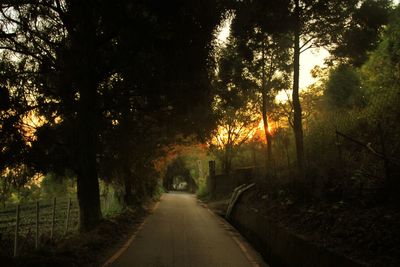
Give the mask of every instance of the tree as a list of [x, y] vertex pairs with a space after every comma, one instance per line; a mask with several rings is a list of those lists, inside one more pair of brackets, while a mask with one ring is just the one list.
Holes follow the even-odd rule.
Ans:
[[[351, 14], [358, 2], [357, 0], [347, 1], [331, 1], [321, 0], [317, 1], [299, 0], [291, 1], [275, 1], [267, 3], [263, 1], [242, 1], [236, 5], [236, 9], [242, 8], [245, 14], [251, 15], [247, 20], [245, 16], [241, 16], [240, 24], [246, 24], [257, 25], [266, 32], [279, 33], [291, 33], [293, 45], [293, 81], [292, 94], [293, 116], [293, 127], [295, 135], [298, 172], [300, 177], [305, 177], [304, 147], [303, 140], [302, 113], [299, 90], [299, 82], [300, 54], [309, 48], [324, 46], [332, 43], [332, 37], [344, 28], [346, 20]], [[279, 23], [283, 20], [289, 23]]]
[[[287, 35], [283, 34], [264, 32], [262, 28], [257, 28], [257, 24], [253, 25], [241, 25], [234, 22], [233, 27], [239, 36], [240, 48], [241, 57], [244, 62], [244, 68], [241, 74], [250, 78], [255, 83], [249, 90], [254, 90], [255, 94], [259, 95], [259, 101], [260, 112], [263, 122], [265, 138], [267, 142], [266, 161], [266, 166], [267, 170], [271, 169], [273, 159], [272, 146], [273, 139], [269, 127], [269, 116], [272, 110], [276, 95], [281, 89], [286, 89], [290, 80], [288, 73], [290, 68], [290, 40]], [[253, 30], [247, 31], [245, 36], [240, 36], [240, 34], [244, 30], [240, 28], [249, 28]], [[236, 16], [238, 21], [241, 21], [240, 17], [246, 15], [239, 12]], [[251, 55], [246, 57], [245, 55]]]
[[267, 141], [266, 158], [266, 165], [268, 171], [272, 165], [272, 135], [269, 131], [269, 121], [268, 117], [272, 110], [273, 103], [277, 92], [287, 87], [289, 79], [288, 75], [290, 54], [289, 48], [291, 44], [289, 36], [285, 32], [286, 26], [278, 21], [286, 16], [285, 12], [287, 1], [276, 2], [254, 1], [241, 1], [233, 3], [230, 7], [235, 10], [232, 25], [233, 36], [237, 39], [239, 55], [243, 61], [243, 69], [240, 75], [246, 76], [253, 81], [254, 85], [246, 90], [253, 90], [255, 94], [259, 95], [258, 104], [263, 121], [265, 137]]
[[260, 118], [257, 114], [258, 106], [257, 96], [253, 90], [255, 83], [249, 75], [244, 75], [246, 67], [245, 62], [239, 53], [237, 44], [234, 39], [230, 41], [226, 47], [221, 50], [216, 64], [217, 68], [214, 75], [213, 82], [215, 97], [214, 96], [213, 110], [218, 119], [217, 124], [218, 126], [211, 142], [219, 149], [223, 151], [223, 169], [228, 175], [231, 171], [231, 165], [235, 149], [248, 140], [251, 135], [258, 124]]
[[344, 4], [343, 1], [308, 1], [294, 0], [293, 5], [293, 11], [291, 15], [293, 24], [292, 28], [294, 44], [293, 53], [294, 53], [293, 64], [293, 86], [292, 90], [293, 116], [293, 127], [295, 136], [297, 165], [299, 177], [305, 177], [305, 172], [304, 144], [303, 137], [302, 114], [299, 91], [300, 61], [300, 54], [310, 48], [323, 46], [329, 44], [332, 36], [344, 27], [344, 23], [351, 13], [357, 1], [346, 1]]
[[398, 155], [400, 148], [398, 140], [400, 129], [397, 122], [400, 115], [400, 103], [399, 90], [400, 86], [399, 63], [400, 40], [399, 35], [400, 9], [397, 7], [390, 18], [389, 23], [376, 50], [371, 53], [369, 58], [365, 64], [361, 68], [361, 79], [363, 90], [366, 96], [367, 105], [364, 111], [364, 115], [367, 121], [371, 126], [373, 134], [369, 139], [377, 138], [382, 150], [387, 188], [395, 195], [397, 195], [400, 185], [397, 178], [398, 176]]
[[[201, 3], [184, 3], [177, 1], [166, 3], [121, 1], [116, 4], [106, 0], [79, 1], [75, 0], [55, 1], [2, 1], [1, 16], [0, 47], [9, 53], [8, 62], [18, 61], [21, 66], [18, 75], [25, 74], [27, 78], [20, 90], [24, 92], [29, 88], [33, 88], [28, 108], [35, 111], [38, 116], [44, 116], [46, 123], [38, 129], [37, 139], [33, 144], [30, 159], [20, 158], [21, 162], [28, 162], [40, 171], [72, 169], [77, 176], [78, 195], [81, 212], [81, 229], [85, 231], [93, 228], [101, 219], [98, 178], [98, 161], [101, 154], [101, 139], [108, 124], [103, 122], [118, 122], [110, 114], [127, 113], [133, 106], [120, 105], [128, 109], [118, 109], [120, 102], [111, 107], [108, 99], [122, 100], [116, 96], [127, 90], [129, 102], [134, 95], [147, 110], [162, 110], [171, 106], [171, 113], [167, 116], [153, 116], [156, 122], [165, 119], [160, 127], [168, 130], [168, 137], [180, 132], [191, 133], [208, 129], [207, 117], [201, 121], [205, 124], [186, 123], [194, 118], [201, 118], [210, 104], [209, 90], [199, 90], [208, 88], [206, 67], [211, 33], [219, 17], [215, 0]], [[118, 78], [126, 80], [125, 88], [110, 86], [107, 82]], [[129, 124], [132, 118], [126, 114], [124, 123]], [[132, 109], [136, 111], [143, 106], [139, 104]], [[171, 124], [172, 119], [176, 121], [176, 127]], [[6, 90], [15, 95], [16, 90]], [[183, 94], [188, 89], [193, 93]], [[14, 121], [11, 128], [16, 129]]]
[[360, 67], [368, 58], [368, 53], [374, 50], [378, 46], [380, 39], [380, 34], [383, 28], [387, 24], [392, 8], [392, 1], [384, 0], [366, 0], [355, 10], [346, 28], [338, 34], [336, 42], [339, 44], [331, 50], [332, 54], [337, 58], [343, 60], [347, 60], [352, 66]]
[[259, 122], [259, 117], [254, 115], [255, 108], [251, 106], [251, 103], [247, 102], [247, 104], [238, 109], [237, 107], [225, 107], [219, 110], [220, 114], [219, 115], [218, 127], [212, 139], [211, 144], [218, 150], [224, 151], [222, 161], [223, 165], [223, 169], [226, 174], [230, 174], [232, 170], [232, 160], [235, 155], [237, 149], [251, 138], [258, 126]]
[[[107, 138], [105, 145], [115, 156], [114, 162], [118, 169], [122, 169], [122, 179], [125, 185], [126, 200], [130, 198], [130, 191], [135, 187], [140, 187], [146, 180], [139, 181], [138, 177], [144, 175], [143, 166], [150, 166], [153, 159], [160, 155], [162, 149], [166, 144], [176, 142], [178, 138], [193, 134], [203, 138], [212, 126], [214, 121], [210, 113], [211, 98], [209, 81], [205, 71], [208, 60], [212, 32], [218, 19], [215, 1], [204, 1], [200, 7], [199, 3], [176, 1], [165, 3], [150, 1], [139, 7], [144, 11], [144, 17], [138, 16], [136, 8], [131, 8], [127, 15], [124, 24], [133, 26], [122, 28], [117, 40], [120, 53], [117, 54], [117, 79], [113, 79], [112, 84], [108, 84], [107, 103], [109, 112]], [[110, 120], [116, 122], [116, 125], [110, 124]]]
[[[0, 173], [4, 174], [7, 169], [17, 168], [24, 160], [26, 158], [29, 147], [27, 143], [28, 139], [27, 133], [28, 127], [26, 124], [26, 119], [31, 107], [28, 102], [30, 90], [24, 91], [20, 84], [28, 81], [27, 76], [18, 74], [18, 69], [24, 65], [4, 60], [10, 55], [3, 54], [2, 60], [0, 62], [0, 82], [3, 86], [0, 86], [0, 166]], [[7, 186], [6, 180], [3, 185]]]
[[334, 107], [339, 108], [349, 108], [362, 105], [361, 88], [361, 82], [358, 74], [355, 69], [350, 66], [346, 65], [340, 65], [332, 70], [329, 76], [324, 94], [329, 104]]

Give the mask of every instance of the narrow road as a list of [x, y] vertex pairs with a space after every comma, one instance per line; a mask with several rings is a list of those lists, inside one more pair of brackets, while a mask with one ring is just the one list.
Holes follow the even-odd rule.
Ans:
[[120, 250], [119, 257], [113, 260], [111, 266], [117, 267], [241, 267], [265, 266], [250, 247], [242, 240], [240, 236], [220, 219], [198, 203], [195, 195], [180, 193], [163, 194], [162, 199], [155, 211], [148, 217], [143, 226], [126, 249]]

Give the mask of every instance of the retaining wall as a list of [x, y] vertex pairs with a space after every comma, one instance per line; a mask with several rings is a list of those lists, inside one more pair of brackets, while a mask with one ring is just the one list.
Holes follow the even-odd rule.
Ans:
[[236, 204], [231, 216], [231, 222], [253, 245], [263, 256], [271, 267], [365, 267], [365, 265], [355, 262], [343, 256], [320, 247], [307, 241], [299, 236], [290, 233], [283, 227], [270, 222], [264, 217], [243, 202], [243, 196], [250, 193], [253, 190], [249, 190], [242, 195]]
[[221, 197], [230, 195], [235, 188], [243, 184], [249, 184], [253, 182], [256, 176], [256, 171], [252, 166], [247, 168], [241, 168], [237, 169], [230, 175], [223, 174], [219, 175], [215, 175], [214, 177], [211, 177], [210, 187], [213, 195], [217, 197]]

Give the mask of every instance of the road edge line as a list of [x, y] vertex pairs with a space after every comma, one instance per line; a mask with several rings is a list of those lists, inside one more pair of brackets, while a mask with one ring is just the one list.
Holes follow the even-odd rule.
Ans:
[[[111, 256], [102, 266], [103, 267], [107, 267], [114, 263], [128, 248], [135, 239], [137, 235], [147, 222], [147, 218], [144, 219], [144, 220], [135, 231], [133, 234], [116, 253]], [[151, 211], [152, 212], [154, 212], [158, 207], [162, 199], [162, 196], [160, 199], [155, 205]]]
[[[206, 204], [201, 201], [200, 202], [204, 205], [203, 207], [210, 213], [220, 221], [226, 228], [230, 230], [229, 233], [230, 236], [238, 246], [247, 259], [251, 264], [254, 267], [270, 267], [268, 264], [263, 261], [261, 255], [250, 245], [236, 228], [228, 222], [216, 214], [210, 209], [208, 208]], [[252, 253], [250, 254], [249, 249]]]

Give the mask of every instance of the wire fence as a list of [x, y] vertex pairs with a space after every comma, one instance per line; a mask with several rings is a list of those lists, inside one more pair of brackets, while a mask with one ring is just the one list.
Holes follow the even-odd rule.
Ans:
[[42, 242], [60, 240], [69, 234], [77, 232], [79, 225], [79, 208], [77, 198], [57, 198], [32, 202], [16, 204], [9, 204], [4, 208], [0, 209], [0, 235], [1, 245], [11, 252], [10, 247], [13, 247], [12, 252], [13, 256], [17, 256], [24, 248], [31, 247], [38, 248]]

